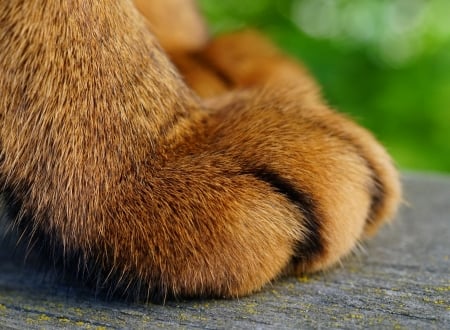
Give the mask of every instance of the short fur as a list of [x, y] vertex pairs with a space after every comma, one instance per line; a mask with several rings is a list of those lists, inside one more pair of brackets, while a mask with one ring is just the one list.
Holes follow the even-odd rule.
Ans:
[[[302, 66], [286, 56], [257, 32], [246, 31], [208, 40], [205, 26], [193, 3], [183, 0], [137, 1], [137, 7], [129, 0], [103, 0], [39, 1], [5, 0], [0, 2], [0, 185], [15, 216], [17, 226], [32, 243], [49, 246], [53, 255], [61, 255], [63, 260], [75, 262], [75, 270], [99, 286], [124, 293], [133, 291], [137, 298], [152, 299], [205, 296], [238, 297], [252, 293], [282, 274], [320, 271], [333, 265], [395, 213], [400, 196], [398, 175], [388, 155], [371, 134], [345, 117], [331, 110], [321, 98], [318, 86]], [[185, 19], [165, 14], [183, 2], [188, 12]], [[171, 55], [169, 60], [152, 31]], [[178, 26], [180, 33], [167, 31]]]

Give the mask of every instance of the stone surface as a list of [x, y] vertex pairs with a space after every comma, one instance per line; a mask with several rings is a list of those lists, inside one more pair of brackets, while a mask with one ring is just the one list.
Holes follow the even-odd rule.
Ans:
[[51, 274], [23, 264], [23, 254], [6, 240], [0, 247], [0, 328], [27, 329], [48, 329], [71, 328], [89, 329], [130, 328], [134, 329], [155, 328], [263, 328], [329, 328], [364, 329], [368, 328], [407, 329], [450, 329], [450, 177], [420, 174], [404, 174], [404, 183], [406, 204], [393, 224], [384, 228], [376, 238], [366, 244], [359, 252], [343, 261], [342, 266], [325, 273], [307, 277], [282, 279], [268, 286], [260, 293], [239, 300], [212, 300], [180, 302], [171, 302], [164, 306], [125, 303], [116, 301], [110, 302], [95, 297], [92, 293], [56, 282]]

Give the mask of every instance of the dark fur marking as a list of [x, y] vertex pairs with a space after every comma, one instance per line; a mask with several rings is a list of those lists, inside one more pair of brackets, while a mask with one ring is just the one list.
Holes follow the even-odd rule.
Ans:
[[325, 247], [321, 237], [321, 225], [316, 203], [310, 193], [296, 189], [289, 181], [283, 178], [278, 174], [266, 168], [256, 168], [249, 173], [258, 179], [270, 185], [273, 190], [283, 195], [299, 209], [304, 216], [305, 225], [307, 232], [306, 238], [299, 239], [296, 243], [292, 259], [293, 263], [307, 263], [312, 260], [312, 258], [324, 252]]
[[206, 58], [199, 53], [195, 53], [191, 55], [192, 59], [202, 64], [203, 67], [206, 68], [214, 74], [225, 86], [228, 89], [234, 86], [235, 85], [231, 78], [229, 77]]
[[372, 186], [370, 187], [371, 201], [370, 210], [366, 222], [370, 224], [374, 221], [380, 208], [381, 208], [383, 203], [385, 199], [385, 195], [386, 193], [384, 185], [380, 180], [377, 175], [376, 170], [369, 164], [368, 166], [372, 173]]

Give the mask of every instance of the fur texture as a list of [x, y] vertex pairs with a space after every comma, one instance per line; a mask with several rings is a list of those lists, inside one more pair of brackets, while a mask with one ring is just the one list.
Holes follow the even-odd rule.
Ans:
[[[0, 183], [19, 229], [33, 244], [48, 246], [52, 258], [59, 256], [85, 279], [110, 292], [129, 293], [143, 299], [204, 296], [236, 297], [252, 293], [281, 274], [319, 271], [333, 265], [395, 213], [400, 196], [398, 176], [387, 154], [370, 133], [330, 109], [321, 98], [318, 86], [302, 66], [284, 55], [257, 32], [245, 31], [209, 41], [204, 24], [193, 3], [184, 0], [150, 1], [108, 0], [36, 1], [8, 0], [0, 2]], [[184, 5], [185, 20], [167, 14], [176, 5]], [[168, 33], [173, 26], [181, 33]], [[159, 46], [159, 40], [171, 57]]]

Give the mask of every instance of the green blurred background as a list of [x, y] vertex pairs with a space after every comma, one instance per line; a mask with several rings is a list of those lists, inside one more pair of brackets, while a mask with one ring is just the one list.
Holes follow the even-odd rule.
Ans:
[[221, 33], [249, 26], [262, 30], [287, 52], [303, 60], [323, 86], [324, 93], [331, 106], [347, 113], [374, 132], [392, 154], [400, 168], [427, 171], [450, 172], [450, 0], [253, 0], [249, 1], [235, 0], [199, 0], [200, 4], [210, 23], [213, 33]]

